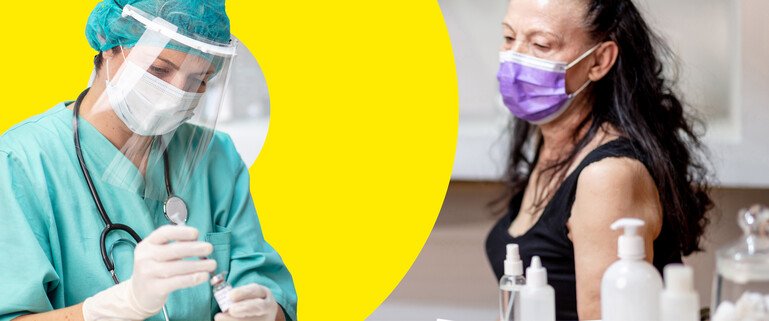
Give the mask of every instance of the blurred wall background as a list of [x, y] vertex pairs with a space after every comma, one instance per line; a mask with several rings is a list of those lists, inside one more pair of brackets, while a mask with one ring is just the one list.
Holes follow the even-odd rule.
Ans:
[[230, 135], [236, 148], [246, 164], [250, 167], [258, 156], [265, 142], [268, 130], [270, 117], [270, 101], [268, 89], [265, 77], [257, 61], [245, 44], [240, 43], [237, 56], [232, 67], [231, 79], [229, 81], [222, 108], [219, 115], [218, 129]]

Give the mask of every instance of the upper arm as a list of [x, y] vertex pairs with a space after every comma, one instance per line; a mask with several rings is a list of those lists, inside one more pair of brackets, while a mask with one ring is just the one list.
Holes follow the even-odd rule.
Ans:
[[658, 193], [653, 179], [643, 164], [637, 160], [626, 158], [606, 158], [585, 168], [580, 175], [569, 224], [570, 237], [574, 246], [578, 311], [580, 319], [600, 319], [600, 285], [603, 274], [608, 267], [617, 260], [617, 241], [622, 231], [612, 231], [609, 226], [615, 221], [624, 217], [634, 217], [644, 220], [645, 226], [638, 232], [645, 238], [647, 260], [651, 262], [653, 255], [653, 242], [660, 233], [662, 222], [662, 211]]
[[52, 264], [48, 236], [49, 213], [43, 211], [29, 176], [20, 162], [8, 153], [0, 151], [0, 222], [0, 250], [3, 257], [14, 258], [10, 260], [0, 260], [0, 299], [0, 320], [7, 320], [23, 314], [48, 311], [53, 308], [48, 297], [48, 291], [58, 285], [59, 279]]

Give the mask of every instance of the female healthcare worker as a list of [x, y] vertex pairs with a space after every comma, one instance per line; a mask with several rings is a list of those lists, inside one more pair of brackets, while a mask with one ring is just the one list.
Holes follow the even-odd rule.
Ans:
[[[297, 299], [291, 275], [274, 249], [264, 241], [249, 190], [248, 171], [227, 135], [214, 130], [237, 44], [231, 37], [223, 0], [105, 0], [97, 5], [87, 23], [87, 39], [98, 52], [94, 82], [75, 102], [63, 103], [10, 129], [0, 139], [0, 289], [0, 320], [249, 320], [253, 321], [296, 320]], [[212, 273], [227, 272], [227, 281], [235, 287], [226, 298], [233, 302], [226, 313], [221, 313], [207, 281]]]
[[508, 172], [509, 194], [507, 212], [490, 232], [486, 242], [487, 254], [497, 276], [501, 278], [506, 243], [518, 243], [525, 265], [537, 254], [548, 271], [548, 281], [556, 289], [556, 319], [561, 320], [600, 320], [600, 286], [603, 273], [617, 258], [617, 233], [610, 230], [610, 224], [621, 217], [636, 217], [646, 221], [642, 233], [646, 240], [647, 259], [659, 269], [699, 249], [698, 244], [707, 221], [705, 213], [712, 206], [703, 177], [705, 171], [694, 155], [700, 143], [670, 82], [663, 71], [665, 45], [651, 31], [631, 0], [511, 0], [503, 22], [504, 38], [498, 75], [500, 91], [505, 104], [516, 117]]

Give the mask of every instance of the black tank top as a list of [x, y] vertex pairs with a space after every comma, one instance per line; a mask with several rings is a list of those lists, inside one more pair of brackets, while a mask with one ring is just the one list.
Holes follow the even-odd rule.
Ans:
[[[525, 266], [529, 266], [532, 256], [539, 256], [548, 273], [548, 283], [554, 288], [556, 295], [556, 320], [578, 320], [576, 296], [575, 266], [573, 245], [568, 236], [567, 222], [570, 216], [575, 197], [579, 175], [584, 168], [593, 163], [608, 157], [623, 157], [635, 159], [647, 164], [644, 157], [638, 153], [629, 139], [619, 138], [600, 146], [589, 153], [575, 169], [564, 180], [546, 206], [540, 218], [529, 231], [518, 237], [512, 237], [509, 233], [509, 228], [519, 212], [524, 192], [516, 194], [511, 200], [508, 212], [500, 219], [489, 233], [485, 245], [488, 258], [498, 280], [503, 274], [503, 263], [506, 253], [505, 247], [509, 242], [518, 244], [522, 260]], [[662, 231], [654, 243], [654, 256], [653, 263], [660, 273], [666, 264], [681, 262], [681, 252], [675, 236], [675, 232], [670, 229], [670, 225], [663, 219]]]

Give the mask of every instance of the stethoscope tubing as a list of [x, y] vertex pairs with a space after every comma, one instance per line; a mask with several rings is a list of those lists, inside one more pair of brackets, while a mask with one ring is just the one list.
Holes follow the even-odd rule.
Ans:
[[[109, 258], [106, 247], [107, 236], [112, 232], [120, 230], [129, 234], [138, 244], [142, 239], [133, 229], [126, 225], [122, 224], [114, 224], [108, 216], [99, 196], [84, 160], [79, 135], [79, 109], [82, 102], [91, 88], [87, 88], [78, 97], [73, 107], [73, 123], [74, 141], [75, 149], [79, 164], [92, 198], [101, 218], [105, 225], [100, 237], [100, 252], [103, 262], [115, 284], [121, 283], [115, 272], [115, 268], [113, 263]], [[163, 154], [164, 159], [165, 183], [166, 188], [169, 198], [173, 195], [170, 180], [168, 155], [165, 150]], [[163, 314], [166, 321], [170, 321], [165, 304], [162, 309]]]

